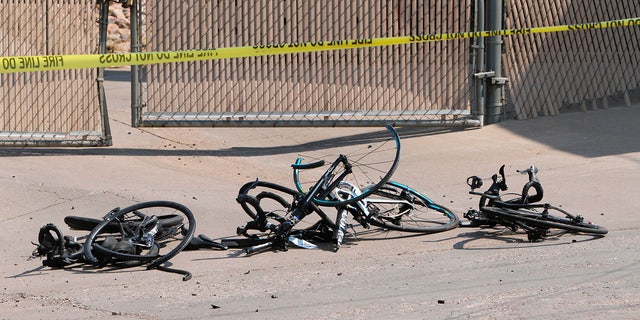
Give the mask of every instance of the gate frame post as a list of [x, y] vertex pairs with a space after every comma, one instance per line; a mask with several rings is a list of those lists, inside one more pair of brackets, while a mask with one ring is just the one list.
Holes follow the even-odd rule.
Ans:
[[[473, 59], [472, 67], [474, 68], [473, 78], [475, 94], [475, 104], [472, 112], [480, 123], [481, 128], [484, 124], [484, 119], [486, 104], [486, 80], [485, 47], [484, 37], [476, 37], [472, 45], [473, 51], [472, 59]], [[485, 0], [475, 0], [474, 7], [474, 22], [473, 31], [478, 32], [485, 31]]]
[[[132, 65], [130, 70], [131, 92], [131, 127], [138, 127], [141, 119], [141, 114], [142, 104], [139, 74], [140, 66], [136, 65]], [[139, 37], [140, 23], [138, 17], [140, 11], [141, 13], [141, 1], [137, 0], [133, 0], [130, 9], [130, 53], [137, 53], [142, 51], [141, 45]]]
[[[486, 50], [487, 60], [487, 69], [494, 72], [490, 79], [487, 89], [486, 96], [487, 100], [486, 109], [487, 113], [486, 120], [488, 124], [500, 122], [503, 112], [503, 107], [505, 103], [503, 97], [504, 93], [503, 89], [509, 79], [502, 76], [502, 65], [503, 37], [499, 35], [488, 37]], [[504, 0], [487, 0], [487, 28], [490, 30], [500, 30], [504, 29]]]
[[[100, 111], [102, 118], [102, 124], [104, 140], [102, 141], [103, 145], [110, 146], [112, 145], [112, 137], [110, 128], [108, 111], [106, 95], [104, 87], [104, 67], [99, 67], [97, 70], [97, 78], [96, 78]], [[109, 0], [101, 0], [100, 2], [99, 33], [99, 37], [98, 50], [100, 54], [106, 54], [106, 44], [109, 9]]]

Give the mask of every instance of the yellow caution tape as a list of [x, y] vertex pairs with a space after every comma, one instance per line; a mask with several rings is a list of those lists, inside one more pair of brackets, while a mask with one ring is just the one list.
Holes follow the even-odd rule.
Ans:
[[396, 45], [425, 42], [484, 37], [520, 35], [542, 33], [635, 26], [640, 26], [640, 17], [626, 19], [589, 23], [543, 27], [474, 32], [466, 32], [442, 34], [425, 34], [421, 35], [333, 41], [317, 41], [223, 48], [213, 49], [139, 53], [107, 54], [53, 55], [0, 57], [0, 74], [20, 72], [62, 70], [71, 69], [124, 66], [222, 59], [312, 52]]

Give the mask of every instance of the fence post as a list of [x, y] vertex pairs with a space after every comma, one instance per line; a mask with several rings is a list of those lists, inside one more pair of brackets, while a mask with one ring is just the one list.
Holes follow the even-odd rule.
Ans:
[[[138, 127], [140, 119], [140, 111], [142, 107], [141, 103], [141, 93], [139, 74], [139, 65], [132, 65], [130, 73], [131, 83], [131, 127]], [[138, 19], [139, 12], [141, 8], [141, 0], [133, 0], [130, 9], [130, 53], [136, 53], [141, 52], [141, 45], [139, 37], [140, 23]]]
[[[485, 58], [485, 44], [484, 37], [476, 37], [472, 46], [473, 50], [473, 57], [474, 61], [473, 65], [474, 71], [473, 77], [475, 94], [475, 107], [473, 113], [476, 118], [480, 122], [480, 126], [484, 126], [484, 119], [486, 104], [486, 94], [485, 90], [486, 80], [485, 74], [486, 69]], [[485, 0], [475, 0], [474, 11], [474, 24], [473, 31], [476, 32], [485, 31]]]
[[[97, 71], [97, 84], [99, 104], [99, 108], [101, 112], [102, 122], [102, 127], [104, 139], [103, 144], [108, 146], [112, 145], [112, 138], [110, 128], [108, 110], [105, 90], [104, 87], [104, 67], [99, 67]], [[109, 0], [102, 0], [100, 3], [99, 30], [99, 39], [98, 48], [99, 54], [106, 54], [106, 44], [109, 10]]]
[[[503, 97], [503, 89], [507, 79], [502, 76], [502, 60], [503, 40], [502, 36], [492, 36], [487, 38], [487, 69], [494, 72], [487, 89], [487, 111], [486, 120], [488, 124], [500, 122], [504, 104]], [[503, 16], [504, 0], [487, 0], [487, 26], [488, 30], [502, 30], [504, 18]]]

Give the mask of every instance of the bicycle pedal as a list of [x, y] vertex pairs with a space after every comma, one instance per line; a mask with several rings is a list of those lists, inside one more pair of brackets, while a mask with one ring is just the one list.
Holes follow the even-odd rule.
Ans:
[[468, 221], [460, 221], [459, 223], [459, 227], [477, 227], [482, 226], [482, 223], [480, 221], [476, 220], [470, 220]]
[[463, 217], [468, 219], [471, 220], [472, 220], [481, 215], [480, 212], [474, 209], [471, 209], [469, 210], [463, 214]]

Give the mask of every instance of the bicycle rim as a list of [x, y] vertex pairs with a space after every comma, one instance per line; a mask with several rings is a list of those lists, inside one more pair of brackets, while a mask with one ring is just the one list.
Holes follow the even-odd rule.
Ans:
[[[172, 258], [185, 248], [193, 237], [196, 225], [192, 212], [186, 206], [170, 201], [151, 201], [136, 204], [110, 214], [91, 231], [85, 243], [85, 258], [90, 262], [96, 264], [105, 264], [110, 263], [117, 264], [129, 261], [148, 263], [150, 268], [160, 265]], [[152, 216], [161, 217], [174, 216], [181, 216], [183, 224], [165, 227], [159, 221], [157, 232], [152, 236], [153, 240], [149, 243], [143, 244], [136, 236], [140, 234], [140, 221]], [[120, 226], [118, 232], [105, 232], [105, 228], [111, 229], [114, 223]]]
[[340, 206], [357, 202], [370, 195], [383, 185], [390, 179], [398, 165], [400, 156], [400, 139], [394, 128], [387, 124], [386, 131], [381, 134], [373, 134], [355, 142], [349, 141], [340, 146], [331, 148], [312, 154], [305, 154], [301, 155], [304, 162], [311, 162], [321, 160], [325, 160], [325, 165], [317, 169], [294, 170], [294, 182], [298, 190], [303, 193], [309, 192], [312, 187], [341, 154], [345, 156], [351, 168], [339, 165], [331, 173], [331, 178], [326, 181], [325, 185], [337, 185], [339, 180], [347, 182], [359, 188], [360, 192], [347, 197], [323, 196], [314, 197], [313, 201], [320, 206]]
[[389, 181], [364, 200], [371, 215], [369, 222], [373, 225], [388, 229], [409, 232], [422, 233], [427, 234], [441, 232], [453, 229], [457, 227], [459, 223], [459, 218], [447, 208], [435, 203], [427, 197], [413, 189], [397, 182]]
[[501, 219], [511, 221], [518, 221], [532, 227], [561, 229], [573, 232], [591, 234], [608, 234], [608, 229], [588, 222], [580, 221], [576, 221], [565, 211], [556, 207], [548, 207], [551, 213], [543, 214], [543, 213], [527, 209], [514, 209], [490, 207], [486, 207], [481, 210], [490, 213]]

